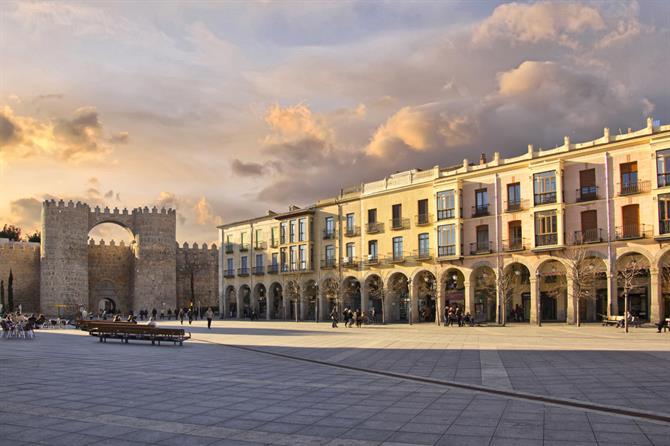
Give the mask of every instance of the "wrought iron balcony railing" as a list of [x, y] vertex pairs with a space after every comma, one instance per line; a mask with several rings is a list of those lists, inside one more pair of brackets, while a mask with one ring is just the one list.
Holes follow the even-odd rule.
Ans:
[[455, 218], [455, 211], [454, 207], [449, 209], [441, 209], [437, 210], [437, 220], [442, 220]]
[[326, 258], [321, 260], [321, 269], [333, 269], [337, 267], [337, 263], [335, 258]]
[[255, 275], [263, 275], [265, 274], [265, 270], [263, 266], [261, 265], [257, 265], [253, 267], [252, 268], [252, 274]]
[[388, 263], [391, 264], [403, 263], [406, 259], [405, 253], [403, 252], [393, 252], [395, 253], [390, 253], [386, 258]]
[[392, 218], [390, 222], [392, 230], [397, 230], [408, 229], [410, 225], [410, 223], [409, 218], [403, 218], [399, 217], [401, 218]]
[[415, 216], [415, 225], [418, 226], [423, 226], [430, 225], [432, 222], [432, 215], [428, 213], [423, 213], [425, 214], [419, 214]]
[[598, 199], [598, 186], [583, 186], [576, 190], [576, 201], [579, 202], [593, 201]]
[[225, 247], [225, 253], [230, 254], [234, 252], [234, 248], [233, 244], [226, 244]]
[[249, 244], [245, 244], [247, 243], [243, 244], [240, 244], [239, 247], [239, 251], [241, 252], [245, 252], [249, 250]]
[[456, 254], [456, 245], [445, 245], [443, 246], [438, 246], [438, 257], [446, 257], [455, 256]]
[[358, 259], [355, 257], [343, 257], [341, 263], [344, 268], [357, 268], [358, 266]]
[[546, 204], [556, 203], [557, 199], [557, 195], [555, 191], [551, 192], [537, 193], [534, 194], [534, 201], [535, 205], [539, 205]]
[[368, 222], [366, 225], [366, 232], [369, 234], [374, 234], [383, 232], [383, 223], [379, 222]]
[[323, 233], [323, 239], [326, 240], [331, 240], [336, 238], [336, 231], [333, 229], [325, 229]]
[[616, 240], [623, 240], [645, 238], [649, 237], [651, 232], [651, 228], [649, 225], [639, 224], [627, 224], [615, 228], [615, 236]]
[[412, 257], [416, 260], [421, 261], [429, 260], [432, 259], [432, 254], [430, 249], [426, 248], [427, 249], [421, 249], [413, 251]]
[[667, 220], [659, 220], [659, 234], [670, 234], [670, 219], [665, 219]]
[[489, 206], [490, 205], [487, 204], [483, 205], [477, 205], [472, 207], [472, 217], [477, 217], [488, 216], [489, 214]]
[[526, 249], [525, 244], [523, 238], [511, 238], [511, 239], [503, 241], [503, 250], [508, 252], [515, 251], [521, 251]]
[[619, 184], [620, 188], [619, 191], [620, 191], [619, 195], [631, 195], [650, 191], [650, 181], [638, 181], [636, 182], [624, 182]]
[[237, 276], [248, 276], [249, 274], [249, 268], [247, 267], [241, 267], [243, 268], [238, 268]]
[[256, 242], [254, 246], [254, 249], [257, 250], [263, 250], [267, 249], [267, 243], [265, 242]]
[[235, 277], [235, 270], [233, 269], [224, 269], [223, 276], [224, 274], [224, 278], [230, 278]]
[[601, 228], [594, 228], [581, 231], [575, 231], [574, 234], [573, 244], [578, 245], [603, 242], [604, 241], [602, 232], [603, 232]]
[[480, 241], [478, 242], [470, 243], [470, 254], [473, 255], [488, 254], [492, 252], [493, 244], [489, 241]]
[[277, 274], [279, 271], [279, 265], [277, 264], [271, 264], [267, 266], [267, 273], [270, 274]]
[[535, 235], [535, 247], [553, 246], [558, 244], [558, 233], [547, 233], [545, 234], [539, 234]]
[[347, 226], [345, 229], [345, 236], [348, 237], [354, 237], [360, 235], [360, 228], [357, 226]]

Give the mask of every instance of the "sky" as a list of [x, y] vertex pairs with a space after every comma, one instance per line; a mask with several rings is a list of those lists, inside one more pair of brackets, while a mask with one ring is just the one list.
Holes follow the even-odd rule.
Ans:
[[600, 137], [605, 126], [613, 130], [643, 127], [646, 116], [670, 123], [670, 57], [670, 1], [533, 2], [435, 1], [264, 1], [252, 2], [0, 2], [0, 223], [18, 224], [27, 232], [38, 228], [42, 200], [51, 198], [79, 200], [102, 207], [171, 207], [177, 210], [177, 241], [207, 243], [217, 241], [216, 225], [311, 203], [338, 193], [341, 188], [381, 178], [395, 171], [451, 165], [497, 151], [506, 157], [524, 153], [528, 144], [547, 148], [561, 145], [566, 135], [574, 142]]

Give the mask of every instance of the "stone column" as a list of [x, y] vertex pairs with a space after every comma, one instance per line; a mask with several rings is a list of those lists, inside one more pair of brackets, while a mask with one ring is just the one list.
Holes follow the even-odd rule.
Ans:
[[655, 323], [659, 321], [664, 315], [664, 310], [663, 306], [664, 304], [662, 294], [662, 285], [661, 281], [662, 279], [659, 273], [658, 269], [654, 268], [650, 270], [650, 300], [649, 304], [650, 312], [649, 317], [650, 322]]
[[465, 311], [470, 313], [473, 318], [475, 317], [474, 304], [474, 291], [473, 287], [470, 282], [464, 281], [464, 299]]
[[274, 305], [274, 299], [270, 294], [270, 293], [266, 291], [266, 320], [270, 320], [271, 318], [271, 312]]
[[369, 295], [368, 291], [365, 286], [361, 286], [360, 290], [361, 296], [361, 311], [365, 313], [369, 312]]
[[239, 293], [236, 293], [236, 319], [241, 319], [242, 317], [242, 311], [243, 301], [242, 297], [241, 292], [237, 292]]
[[574, 280], [570, 278], [566, 278], [566, 292], [567, 296], [566, 309], [566, 322], [569, 324], [576, 324], [576, 311], [578, 311], [577, 297], [575, 291]]
[[418, 287], [413, 283], [411, 283], [408, 290], [409, 294], [410, 301], [411, 315], [411, 322], [416, 324], [419, 320], [418, 296]]
[[298, 296], [299, 302], [299, 320], [303, 320], [303, 321], [307, 319], [308, 305], [308, 297], [306, 296]]
[[617, 279], [616, 274], [608, 274], [607, 279], [608, 305], [608, 315], [611, 316], [618, 315], [618, 294]]
[[539, 282], [537, 278], [531, 277], [530, 280], [530, 292], [531, 296], [530, 301], [531, 308], [530, 309], [530, 324], [539, 324], [540, 318], [540, 314], [538, 314], [539, 307], [538, 303], [540, 298], [539, 288]]
[[444, 300], [445, 299], [444, 292], [444, 284], [437, 277], [436, 282], [437, 287], [436, 292], [436, 321], [435, 321], [437, 325], [440, 325], [443, 317], [443, 309], [445, 305]]

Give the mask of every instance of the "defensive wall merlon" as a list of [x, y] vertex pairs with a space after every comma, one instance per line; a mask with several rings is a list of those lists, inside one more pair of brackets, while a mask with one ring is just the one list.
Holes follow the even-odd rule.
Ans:
[[97, 215], [106, 216], [133, 215], [151, 214], [176, 215], [176, 210], [171, 208], [161, 208], [159, 209], [155, 206], [150, 209], [149, 207], [135, 208], [129, 212], [126, 207], [121, 210], [117, 207], [111, 209], [105, 206], [102, 210], [98, 205], [92, 208], [87, 204], [80, 201], [75, 202], [70, 199], [67, 203], [63, 200], [50, 199], [43, 202], [43, 206], [46, 208], [69, 209], [86, 209], [90, 212]]
[[181, 246], [177, 242], [177, 249], [181, 251], [191, 251], [195, 252], [196, 251], [201, 252], [205, 251], [218, 252], [217, 245], [213, 243], [209, 248], [207, 243], [203, 243], [200, 247], [197, 242], [190, 245], [185, 241]]
[[11, 251], [21, 251], [26, 253], [32, 255], [40, 250], [40, 243], [34, 242], [28, 242], [20, 241], [18, 242], [3, 238], [0, 238], [0, 251], [8, 252]]

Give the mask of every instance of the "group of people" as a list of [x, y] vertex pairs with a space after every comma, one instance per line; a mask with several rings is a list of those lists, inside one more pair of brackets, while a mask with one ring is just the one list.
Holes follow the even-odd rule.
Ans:
[[[342, 313], [342, 317], [344, 321], [346, 327], [350, 328], [355, 325], [359, 328], [361, 327], [366, 318], [372, 318], [369, 320], [374, 320], [374, 309], [371, 310], [369, 314], [363, 313], [359, 308], [354, 311], [349, 307], [345, 307]], [[332, 323], [332, 328], [338, 328], [339, 319], [339, 315], [336, 307], [333, 307], [330, 316]]]
[[524, 309], [518, 304], [516, 304], [516, 306], [510, 310], [510, 321], [517, 322], [524, 322]]
[[3, 331], [2, 336], [6, 338], [11, 337], [22, 338], [34, 338], [34, 330], [42, 327], [47, 321], [43, 314], [36, 316], [34, 313], [28, 316], [18, 311], [4, 314], [2, 318], [0, 318], [0, 325]]
[[474, 326], [474, 320], [469, 312], [464, 313], [462, 308], [456, 304], [446, 306], [444, 312], [444, 322], [445, 326], [454, 326], [456, 323], [459, 327], [468, 326]]

